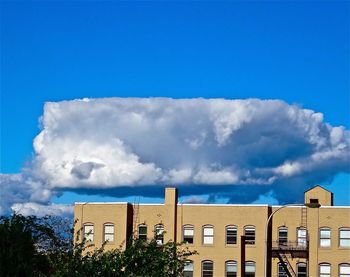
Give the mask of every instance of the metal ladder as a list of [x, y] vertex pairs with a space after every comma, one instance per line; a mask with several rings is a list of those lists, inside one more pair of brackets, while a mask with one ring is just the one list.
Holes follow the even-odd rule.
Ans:
[[307, 230], [307, 207], [302, 207], [301, 210], [301, 225], [299, 226], [305, 227]]
[[137, 233], [137, 227], [139, 224], [139, 209], [140, 197], [135, 197], [133, 205], [133, 236], [136, 237]]

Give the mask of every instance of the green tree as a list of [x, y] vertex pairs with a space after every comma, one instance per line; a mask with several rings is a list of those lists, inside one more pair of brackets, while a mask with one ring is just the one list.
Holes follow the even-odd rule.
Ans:
[[149, 241], [140, 240], [132, 238], [128, 243], [125, 250], [116, 249], [109, 251], [104, 251], [103, 247], [91, 251], [87, 251], [88, 247], [84, 240], [77, 244], [66, 256], [66, 261], [61, 264], [53, 276], [67, 276], [77, 277], [81, 276], [134, 277], [175, 277], [182, 276], [183, 267], [189, 256], [196, 254], [196, 251], [190, 251], [179, 244], [173, 242], [169, 242], [159, 246], [155, 238]]
[[84, 240], [74, 244], [72, 223], [59, 217], [46, 217], [38, 218], [33, 216], [27, 217], [15, 214], [10, 217], [0, 217], [0, 275], [5, 277], [28, 276], [81, 277], [79, 276], [134, 277], [175, 277], [182, 276], [183, 267], [188, 257], [197, 253], [184, 248], [179, 244], [172, 242], [159, 245], [155, 239], [147, 241], [131, 238], [125, 250], [117, 249], [110, 251], [104, 251], [104, 246], [98, 249], [91, 246]]

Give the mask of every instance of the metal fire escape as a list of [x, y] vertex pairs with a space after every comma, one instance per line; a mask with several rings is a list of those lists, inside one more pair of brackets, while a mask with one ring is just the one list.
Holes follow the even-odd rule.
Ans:
[[133, 228], [132, 233], [133, 231], [133, 236], [136, 237], [137, 233], [137, 228], [139, 224], [139, 207], [140, 197], [135, 197], [133, 205]]
[[285, 273], [288, 277], [297, 277], [297, 273], [296, 273], [291, 265], [290, 266], [289, 258], [293, 259], [296, 258], [303, 258], [308, 259], [309, 255], [308, 235], [307, 230], [307, 208], [302, 206], [301, 211], [301, 221], [300, 227], [305, 228], [306, 234], [305, 239], [301, 238], [298, 238], [297, 241], [285, 241], [287, 242], [276, 241], [272, 242], [271, 248], [271, 252], [273, 258], [278, 258], [280, 263], [284, 269]]

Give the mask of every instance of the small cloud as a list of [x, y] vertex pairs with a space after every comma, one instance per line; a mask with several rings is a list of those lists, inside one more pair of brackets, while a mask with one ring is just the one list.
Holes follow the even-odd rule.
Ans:
[[72, 217], [73, 215], [73, 205], [55, 204], [43, 205], [36, 203], [29, 202], [27, 203], [18, 203], [14, 204], [11, 208], [14, 212], [19, 213], [25, 216], [34, 215], [40, 217], [42, 217], [48, 215], [58, 216], [65, 217]]
[[190, 196], [192, 197], [187, 197], [183, 199], [182, 203], [185, 204], [208, 204], [208, 199], [206, 198], [201, 197], [197, 196]]

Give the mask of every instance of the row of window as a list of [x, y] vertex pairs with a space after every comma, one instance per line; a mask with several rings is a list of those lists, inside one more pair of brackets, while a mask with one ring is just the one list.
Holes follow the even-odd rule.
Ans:
[[[319, 233], [319, 246], [322, 247], [330, 247], [331, 245], [331, 228], [325, 227], [321, 227]], [[350, 247], [350, 228], [340, 228], [339, 231], [339, 247], [343, 247], [346, 248]], [[278, 234], [278, 242], [281, 246], [288, 243], [288, 228], [286, 227], [279, 227]], [[300, 245], [307, 242], [307, 230], [304, 228], [298, 228], [297, 235], [297, 239], [298, 245]]]
[[[214, 226], [210, 225], [203, 225], [202, 228], [202, 245], [210, 245], [214, 244]], [[237, 235], [238, 231], [237, 226], [231, 225], [226, 226], [226, 245], [232, 245], [237, 244]], [[193, 244], [194, 240], [194, 225], [183, 225], [183, 241], [188, 244]], [[255, 226], [245, 226], [244, 229], [245, 240], [246, 244], [250, 244], [255, 245]]]
[[[214, 227], [211, 225], [204, 225], [202, 228], [202, 244], [213, 244], [214, 240]], [[226, 227], [226, 245], [232, 245], [237, 244], [237, 234], [238, 230], [236, 225], [230, 225]], [[350, 247], [350, 228], [339, 228], [339, 247]], [[324, 227], [320, 229], [320, 247], [330, 247], [331, 243], [331, 229]], [[193, 244], [194, 238], [194, 225], [183, 225], [183, 241], [189, 244]], [[244, 226], [244, 232], [246, 244], [255, 244], [255, 226]], [[300, 246], [306, 246], [307, 242], [307, 230], [303, 227], [298, 227], [297, 230], [297, 244]], [[288, 227], [279, 227], [278, 232], [278, 240], [279, 244], [283, 245], [288, 243]]]
[[[114, 242], [115, 231], [114, 224], [112, 223], [105, 223], [103, 226], [103, 241]], [[88, 223], [84, 224], [83, 233], [84, 231], [84, 237], [86, 240], [87, 241], [94, 241], [94, 225], [91, 223]]]
[[[319, 277], [331, 277], [331, 264], [327, 263], [323, 263], [319, 264]], [[350, 277], [350, 264], [348, 263], [342, 263], [344, 264], [339, 264], [338, 270], [339, 272], [339, 277]]]
[[[201, 266], [201, 276], [204, 277], [213, 277], [214, 271], [214, 262], [210, 260], [203, 260]], [[237, 270], [238, 266], [236, 261], [231, 260], [225, 262], [225, 276], [228, 277], [236, 277], [237, 275]], [[254, 261], [247, 261], [245, 264], [245, 277], [255, 277], [256, 266]], [[184, 268], [183, 275], [185, 277], [193, 277], [194, 275], [194, 265], [193, 261], [187, 261]]]
[[[112, 223], [105, 223], [103, 226], [103, 241], [113, 242], [114, 241], [115, 231], [114, 224]], [[94, 241], [94, 225], [91, 223], [88, 223], [84, 224], [84, 236], [87, 242], [88, 241]], [[163, 244], [164, 240], [164, 226], [161, 224], [159, 224], [155, 226], [155, 236], [158, 244]], [[143, 224], [138, 226], [138, 238], [143, 240], [147, 240], [147, 225]]]
[[[210, 245], [214, 244], [214, 227], [211, 225], [204, 225], [202, 228], [202, 245]], [[331, 247], [331, 229], [327, 227], [322, 227], [320, 230], [319, 239], [320, 239], [319, 243], [320, 247]], [[233, 245], [237, 244], [237, 226], [231, 225], [226, 226], [226, 245]], [[350, 228], [339, 228], [339, 247], [350, 247]], [[115, 233], [114, 224], [110, 223], [103, 224], [103, 241], [113, 242]], [[194, 240], [194, 225], [183, 225], [183, 241], [188, 244], [193, 244]], [[246, 244], [255, 244], [255, 226], [245, 226], [244, 229], [245, 240]], [[279, 227], [278, 232], [278, 244], [283, 245], [288, 243], [288, 227]], [[304, 227], [297, 228], [297, 245], [306, 245], [307, 241], [307, 231]], [[94, 233], [94, 225], [90, 223], [86, 223], [84, 226], [84, 235], [87, 240], [93, 241]], [[164, 231], [164, 226], [161, 224], [157, 224], [154, 229], [157, 242], [162, 245], [164, 239], [163, 235]], [[138, 238], [145, 240], [147, 239], [147, 224], [142, 224], [138, 226]]]
[[[201, 272], [201, 277], [213, 277], [214, 271], [214, 262], [210, 260], [202, 261]], [[238, 267], [236, 261], [231, 260], [225, 262], [225, 277], [237, 277], [237, 272]], [[245, 264], [245, 277], [255, 277], [256, 266], [254, 261], [247, 261]], [[320, 263], [319, 266], [319, 277], [331, 277], [331, 265], [327, 263]], [[344, 263], [339, 264], [339, 277], [350, 277], [350, 264]], [[184, 277], [193, 277], [194, 271], [194, 263], [191, 261], [187, 261], [184, 268]], [[307, 277], [307, 263], [298, 263], [296, 270], [297, 277]], [[278, 263], [278, 277], [288, 277], [285, 268], [282, 263]]]
[[[297, 277], [307, 277], [307, 265], [308, 264], [300, 262], [302, 263], [297, 263], [297, 272], [296, 270]], [[285, 268], [282, 263], [279, 263], [278, 266], [278, 277], [287, 277], [289, 276], [285, 270]]]
[[[331, 245], [331, 229], [327, 227], [323, 227], [321, 228], [320, 229], [320, 233], [319, 235], [320, 241], [319, 243], [320, 247], [330, 247]], [[340, 228], [339, 231], [339, 247], [350, 247], [350, 228]]]

